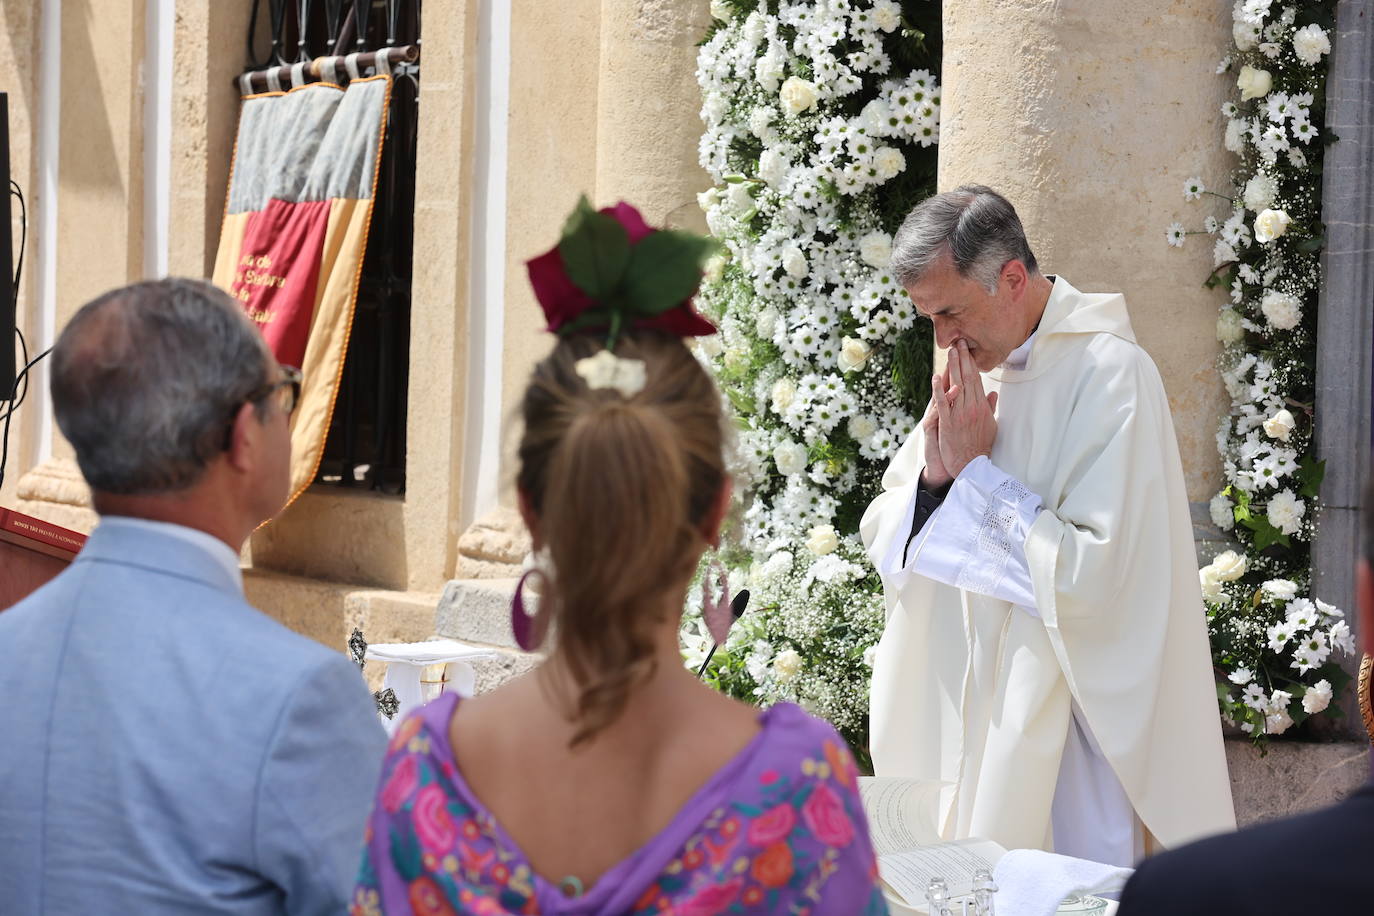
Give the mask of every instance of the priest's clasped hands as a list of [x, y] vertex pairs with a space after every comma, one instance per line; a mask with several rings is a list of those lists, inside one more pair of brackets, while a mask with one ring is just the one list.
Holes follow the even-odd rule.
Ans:
[[946, 372], [932, 376], [932, 397], [922, 421], [925, 451], [924, 483], [928, 489], [935, 490], [945, 487], [977, 456], [990, 454], [997, 430], [995, 415], [997, 393], [984, 394], [979, 372], [963, 340], [949, 348]]

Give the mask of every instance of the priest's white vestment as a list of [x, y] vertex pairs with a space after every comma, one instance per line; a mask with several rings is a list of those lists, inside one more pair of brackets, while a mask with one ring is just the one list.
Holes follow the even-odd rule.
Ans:
[[[1095, 753], [1106, 759], [1145, 829], [1165, 847], [1235, 827], [1183, 474], [1165, 393], [1157, 368], [1135, 341], [1121, 295], [1084, 294], [1057, 277], [1023, 369], [1000, 367], [982, 375], [985, 391], [998, 391], [997, 432], [989, 462], [1008, 485], [985, 495], [987, 509], [976, 532], [967, 532], [968, 550], [993, 557], [958, 587], [915, 573], [905, 554], [948, 547], [911, 537], [914, 501], [925, 457], [920, 427], [898, 452], [860, 526], [864, 541], [882, 576], [889, 616], [874, 662], [871, 708], [872, 753], [877, 774], [945, 780], [940, 827], [946, 839], [983, 836], [1010, 848], [1052, 848], [1051, 813], [1067, 740], [1078, 716]], [[987, 574], [1016, 553], [1035, 608], [1017, 607]], [[1036, 513], [1024, 517], [1027, 498], [1034, 494]]]

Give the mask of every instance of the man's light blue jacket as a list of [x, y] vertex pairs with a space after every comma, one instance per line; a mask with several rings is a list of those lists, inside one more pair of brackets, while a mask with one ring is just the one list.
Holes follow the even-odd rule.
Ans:
[[74, 914], [336, 914], [345, 911], [359, 862], [365, 821], [374, 792], [386, 739], [359, 671], [347, 658], [285, 628], [247, 604], [229, 569], [196, 544], [162, 532], [113, 526], [98, 528], [71, 567], [28, 599], [0, 614], [0, 915], [47, 916]]

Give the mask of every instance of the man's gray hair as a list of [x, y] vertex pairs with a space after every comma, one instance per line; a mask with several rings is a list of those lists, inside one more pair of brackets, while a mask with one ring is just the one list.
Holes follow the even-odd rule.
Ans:
[[[68, 323], [54, 348], [51, 387], [57, 424], [74, 448], [81, 471], [93, 490], [114, 494], [138, 495], [177, 491], [195, 484], [211, 460], [225, 449], [234, 412], [268, 381], [271, 355], [261, 335], [228, 295], [207, 282], [173, 278], [115, 289], [86, 304]], [[265, 416], [266, 405], [258, 404], [259, 416]]]
[[1021, 222], [1010, 202], [991, 188], [979, 185], [968, 185], [925, 199], [908, 214], [894, 238], [891, 259], [894, 278], [904, 287], [910, 287], [947, 251], [959, 276], [976, 280], [990, 293], [995, 291], [1003, 267], [1011, 260], [1020, 260], [1031, 274], [1039, 273], [1037, 262], [1027, 242]]

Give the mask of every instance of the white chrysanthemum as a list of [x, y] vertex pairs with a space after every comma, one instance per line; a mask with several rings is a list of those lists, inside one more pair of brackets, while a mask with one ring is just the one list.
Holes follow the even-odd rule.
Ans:
[[1233, 309], [1224, 307], [1219, 314], [1216, 325], [1216, 335], [1219, 341], [1226, 345], [1238, 342], [1244, 338], [1244, 329], [1243, 318]]
[[1297, 595], [1297, 582], [1290, 580], [1269, 580], [1259, 587], [1270, 599], [1279, 600], [1279, 602], [1291, 602]]
[[1247, 126], [1243, 120], [1234, 119], [1227, 122], [1224, 137], [1224, 146], [1230, 152], [1240, 154], [1243, 150]]
[[1254, 678], [1253, 672], [1248, 667], [1242, 667], [1237, 669], [1227, 677], [1233, 683], [1242, 686], [1246, 685], [1252, 682]]
[[795, 279], [803, 279], [808, 275], [809, 269], [807, 260], [801, 249], [795, 245], [789, 245], [782, 252], [782, 266], [787, 275]]
[[1297, 499], [1291, 490], [1284, 489], [1270, 499], [1267, 512], [1270, 523], [1282, 533], [1286, 535], [1297, 534], [1301, 529], [1306, 507], [1304, 501]]
[[1311, 24], [1296, 31], [1293, 36], [1293, 48], [1296, 56], [1304, 63], [1310, 66], [1319, 63], [1322, 57], [1331, 52], [1331, 44], [1328, 34], [1316, 24]]
[[892, 239], [886, 232], [876, 231], [867, 234], [859, 239], [859, 251], [861, 259], [866, 263], [877, 268], [885, 268], [890, 265], [892, 246]]
[[1192, 201], [1200, 199], [1205, 190], [1205, 187], [1200, 177], [1193, 177], [1185, 181], [1183, 191], [1184, 196], [1186, 200]]
[[886, 34], [895, 30], [901, 23], [901, 6], [894, 0], [876, 0], [871, 14], [877, 27]]
[[1294, 598], [1285, 608], [1286, 622], [1293, 626], [1295, 633], [1301, 633], [1311, 629], [1317, 625], [1319, 615], [1315, 606], [1311, 600], [1306, 598]]
[[1209, 505], [1210, 516], [1214, 524], [1222, 530], [1230, 530], [1234, 527], [1233, 502], [1223, 493], [1218, 493], [1211, 501]]
[[871, 416], [860, 414], [855, 414], [848, 421], [847, 428], [850, 435], [857, 441], [862, 442], [873, 436], [878, 431], [878, 424]]
[[1332, 646], [1347, 655], [1355, 655], [1356, 647], [1353, 635], [1348, 624], [1343, 621], [1339, 621], [1330, 627], [1327, 632], [1329, 641]]
[[1277, 653], [1282, 652], [1294, 636], [1293, 628], [1286, 621], [1270, 626], [1266, 632], [1268, 646], [1270, 650]]
[[755, 332], [758, 337], [767, 340], [772, 338], [780, 318], [778, 311], [771, 307], [766, 307], [758, 312], [755, 319]]
[[1238, 257], [1238, 253], [1231, 243], [1223, 239], [1219, 239], [1214, 243], [1213, 254], [1213, 266], [1218, 267], [1222, 265], [1236, 261]]
[[1172, 247], [1182, 247], [1186, 237], [1186, 229], [1181, 223], [1175, 222], [1166, 227], [1166, 242]]
[[1333, 696], [1332, 686], [1328, 680], [1322, 679], [1312, 686], [1307, 688], [1304, 694], [1302, 702], [1304, 711], [1310, 715], [1321, 712], [1327, 708]]
[[1278, 187], [1276, 179], [1270, 175], [1262, 172], [1254, 175], [1247, 182], [1243, 191], [1243, 198], [1245, 206], [1250, 210], [1257, 213], [1270, 208], [1273, 204], [1277, 195]]
[[1236, 21], [1233, 25], [1233, 40], [1237, 50], [1244, 52], [1252, 50], [1257, 46], [1260, 32], [1259, 27], [1246, 21]]
[[1265, 294], [1261, 301], [1261, 310], [1270, 326], [1277, 330], [1290, 330], [1298, 325], [1302, 317], [1300, 304], [1296, 297], [1289, 294], [1277, 291], [1270, 291]]

